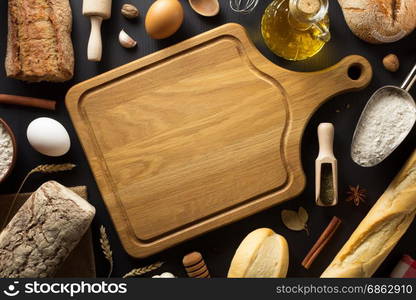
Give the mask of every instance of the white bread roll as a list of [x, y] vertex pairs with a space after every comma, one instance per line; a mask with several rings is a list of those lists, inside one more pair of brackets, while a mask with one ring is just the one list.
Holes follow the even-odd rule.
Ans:
[[260, 228], [247, 235], [238, 248], [234, 256], [229, 269], [228, 276], [230, 278], [282, 278], [286, 277], [289, 262], [288, 245], [286, 240], [283, 236], [276, 234], [273, 230], [266, 228]]
[[384, 260], [395, 246], [406, 231], [414, 219], [416, 211], [416, 150], [411, 157], [384, 193], [375, 204], [328, 267], [320, 277], [341, 278], [364, 278], [371, 277]]
[[391, 0], [337, 0], [342, 8], [345, 19], [349, 27], [354, 34], [363, 40], [373, 44], [389, 43], [397, 41], [411, 33], [416, 27], [416, 0], [403, 0], [399, 1]]

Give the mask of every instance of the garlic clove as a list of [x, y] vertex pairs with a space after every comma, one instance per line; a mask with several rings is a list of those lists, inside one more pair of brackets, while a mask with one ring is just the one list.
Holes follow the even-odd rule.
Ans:
[[123, 30], [121, 30], [119, 34], [119, 41], [121, 46], [125, 48], [132, 48], [136, 46], [137, 44], [137, 42], [132, 38]]

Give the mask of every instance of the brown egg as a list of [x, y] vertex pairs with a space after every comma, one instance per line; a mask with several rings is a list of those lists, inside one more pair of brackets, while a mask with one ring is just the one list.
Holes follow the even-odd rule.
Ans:
[[157, 0], [152, 4], [147, 13], [145, 21], [145, 27], [147, 32], [152, 38], [157, 39], [163, 39], [168, 37], [174, 34], [178, 30], [181, 25], [183, 21], [184, 14], [182, 4], [177, 0]]

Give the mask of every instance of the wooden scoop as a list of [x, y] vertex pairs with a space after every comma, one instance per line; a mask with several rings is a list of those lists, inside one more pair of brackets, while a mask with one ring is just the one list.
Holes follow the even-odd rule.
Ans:
[[333, 150], [334, 131], [334, 127], [332, 123], [322, 123], [318, 126], [319, 154], [315, 162], [316, 180], [316, 204], [319, 206], [333, 206], [337, 204], [338, 200], [338, 179], [337, 160], [334, 155]]
[[90, 17], [91, 23], [91, 33], [89, 38], [88, 49], [88, 60], [93, 61], [101, 61], [102, 53], [102, 46], [101, 27], [102, 21], [111, 18], [111, 8], [112, 0], [83, 0], [83, 15]]

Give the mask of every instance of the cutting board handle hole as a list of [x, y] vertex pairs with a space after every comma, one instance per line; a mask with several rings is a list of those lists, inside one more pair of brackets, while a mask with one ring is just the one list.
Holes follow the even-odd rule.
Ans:
[[363, 69], [363, 65], [362, 65], [359, 63], [355, 63], [351, 65], [350, 65], [348, 69], [348, 77], [353, 80], [357, 80], [361, 77]]

